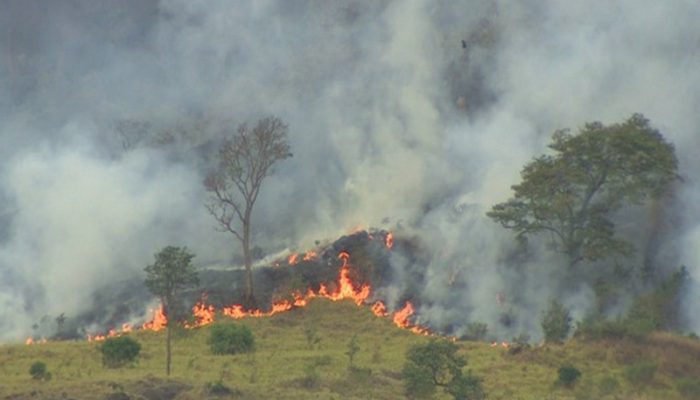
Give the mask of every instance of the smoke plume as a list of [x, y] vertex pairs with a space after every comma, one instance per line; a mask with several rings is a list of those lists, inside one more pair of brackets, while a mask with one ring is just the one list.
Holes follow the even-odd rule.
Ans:
[[[72, 315], [89, 309], [93, 289], [128, 276], [138, 276], [159, 248], [168, 244], [189, 246], [197, 255], [197, 265], [229, 264], [239, 251], [236, 242], [213, 229], [215, 221], [206, 213], [202, 179], [211, 165], [216, 143], [238, 125], [273, 113], [289, 123], [293, 158], [278, 165], [264, 185], [254, 212], [254, 242], [267, 253], [313, 246], [314, 241], [333, 239], [357, 226], [380, 227], [419, 240], [432, 256], [425, 266], [400, 253], [392, 257], [396, 278], [413, 268], [423, 269], [426, 283], [418, 289], [420, 322], [461, 334], [469, 322], [485, 322], [500, 338], [525, 332], [538, 337], [541, 312], [555, 296], [581, 318], [596, 299], [590, 286], [565, 286], [558, 257], [534, 240], [527, 259], [516, 259], [518, 242], [484, 215], [494, 203], [506, 200], [523, 164], [545, 151], [551, 133], [558, 128], [577, 128], [590, 121], [620, 122], [636, 111], [645, 114], [677, 148], [681, 178], [672, 197], [657, 206], [662, 219], [630, 227], [622, 214], [620, 228], [640, 251], [635, 263], [646, 257], [664, 271], [686, 264], [693, 279], [684, 304], [688, 328], [700, 333], [700, 234], [699, 183], [700, 113], [700, 9], [691, 1], [663, 2], [643, 0], [578, 4], [561, 0], [533, 1], [317, 1], [193, 2], [185, 0], [135, 0], [121, 2], [6, 0], [0, 18], [0, 201], [0, 339], [17, 339], [31, 332], [31, 325], [45, 315]], [[380, 290], [394, 303], [411, 284], [397, 279]], [[648, 216], [648, 209], [628, 212]]]

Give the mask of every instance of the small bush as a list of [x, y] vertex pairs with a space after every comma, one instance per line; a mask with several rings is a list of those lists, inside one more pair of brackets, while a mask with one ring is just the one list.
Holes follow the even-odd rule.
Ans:
[[650, 361], [642, 361], [633, 364], [627, 367], [626, 372], [626, 376], [630, 383], [636, 386], [644, 386], [650, 383], [654, 377], [658, 366], [656, 362]]
[[140, 343], [134, 339], [128, 336], [107, 338], [104, 343], [99, 347], [102, 354], [103, 365], [109, 368], [116, 368], [135, 361], [139, 354], [141, 349]]
[[465, 335], [465, 339], [469, 340], [478, 341], [484, 340], [488, 331], [488, 325], [484, 323], [476, 322], [472, 322], [467, 325], [467, 331]]
[[51, 373], [47, 371], [47, 367], [45, 363], [41, 361], [36, 361], [30, 366], [29, 373], [33, 379], [47, 381], [51, 379]]
[[216, 396], [227, 395], [232, 394], [232, 390], [221, 381], [211, 382], [207, 383], [205, 387], [207, 394]]
[[543, 330], [546, 342], [555, 343], [562, 343], [568, 336], [571, 330], [571, 325], [572, 319], [569, 310], [560, 303], [554, 300], [552, 300], [541, 321], [541, 325]]
[[227, 354], [233, 354], [250, 352], [254, 350], [254, 338], [250, 329], [244, 325], [227, 323], [217, 324], [212, 326], [210, 336], [208, 341], [212, 353], [220, 355]]
[[694, 400], [700, 399], [700, 380], [691, 378], [683, 378], [676, 381], [676, 388], [678, 391], [684, 398]]
[[556, 383], [558, 385], [566, 387], [573, 387], [577, 381], [578, 381], [582, 374], [578, 369], [571, 365], [564, 365], [558, 369], [558, 379]]

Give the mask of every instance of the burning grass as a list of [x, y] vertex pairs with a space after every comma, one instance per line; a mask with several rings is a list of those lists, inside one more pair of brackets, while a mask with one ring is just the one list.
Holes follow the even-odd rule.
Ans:
[[[235, 398], [276, 398], [295, 399], [318, 398], [395, 399], [404, 397], [400, 373], [407, 348], [431, 339], [396, 327], [391, 318], [377, 318], [368, 307], [358, 307], [352, 300], [334, 301], [320, 298], [310, 301], [307, 307], [298, 308], [266, 318], [244, 318], [236, 322], [248, 326], [255, 334], [256, 349], [254, 353], [229, 356], [212, 356], [207, 345], [210, 326], [179, 330], [175, 336], [173, 351], [173, 374], [170, 380], [164, 380], [164, 332], [137, 331], [129, 333], [142, 343], [141, 358], [135, 365], [118, 369], [103, 369], [98, 343], [85, 341], [71, 342], [52, 342], [30, 346], [22, 344], [0, 346], [0, 397], [29, 398], [32, 391], [37, 391], [35, 398], [60, 398], [63, 392], [68, 398], [101, 399], [121, 389], [133, 398], [146, 397], [144, 391], [180, 390], [177, 399], [197, 399], [207, 397], [207, 383], [220, 382], [241, 395]], [[640, 399], [645, 398], [683, 399], [675, 387], [676, 380], [696, 371], [697, 365], [699, 342], [668, 335], [656, 335], [647, 344], [622, 341], [588, 343], [573, 341], [564, 345], [529, 348], [513, 355], [506, 349], [481, 342], [457, 342], [468, 361], [466, 369], [483, 378], [489, 399], [596, 398]], [[639, 392], [625, 378], [626, 364], [618, 359], [624, 351], [642, 353], [641, 358], [658, 356], [665, 348], [674, 353], [659, 360], [659, 368], [653, 382]], [[573, 389], [554, 388], [558, 368], [565, 363], [574, 365], [583, 372], [581, 380]], [[53, 377], [50, 382], [36, 382], [27, 372], [34, 361], [44, 361]], [[356, 372], [348, 371], [347, 345], [354, 335], [359, 349], [354, 360]], [[602, 387], [614, 387], [613, 394], [603, 397]], [[619, 385], [610, 385], [611, 379]]]

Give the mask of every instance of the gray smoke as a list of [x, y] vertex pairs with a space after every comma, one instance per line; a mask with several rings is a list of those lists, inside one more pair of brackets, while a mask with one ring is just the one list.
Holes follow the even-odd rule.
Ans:
[[[432, 254], [421, 293], [420, 321], [462, 332], [468, 322], [481, 321], [496, 329], [504, 315], [518, 315], [510, 326], [494, 333], [502, 337], [527, 331], [537, 337], [539, 316], [551, 297], [557, 297], [582, 317], [595, 298], [590, 287], [561, 288], [560, 260], [534, 241], [529, 260], [513, 261], [517, 245], [512, 236], [483, 215], [495, 203], [507, 199], [524, 163], [543, 152], [554, 128], [579, 127], [588, 121], [618, 122], [635, 112], [644, 113], [677, 147], [683, 177], [668, 215], [679, 221], [655, 239], [655, 262], [689, 266], [694, 287], [685, 302], [690, 328], [700, 331], [696, 310], [700, 300], [700, 247], [698, 163], [700, 108], [700, 9], [690, 1], [657, 2], [650, 0], [576, 4], [562, 0], [509, 2], [503, 1], [302, 1], [208, 2], [137, 0], [116, 4], [86, 1], [5, 0], [0, 18], [0, 148], [3, 238], [0, 253], [0, 339], [20, 339], [42, 315], [73, 314], [89, 309], [92, 289], [140, 271], [165, 244], [188, 245], [200, 265], [229, 262], [239, 249], [232, 239], [213, 230], [214, 222], [203, 207], [205, 194], [201, 183], [217, 139], [240, 123], [274, 113], [289, 123], [293, 158], [284, 162], [266, 182], [255, 210], [255, 243], [268, 252], [312, 246], [315, 240], [333, 239], [359, 225], [394, 229], [398, 235], [417, 235]], [[398, 281], [382, 290], [396, 307], [407, 282]], [[636, 233], [647, 226], [625, 228], [641, 250], [649, 237]], [[399, 277], [412, 261], [397, 253], [393, 266]]]

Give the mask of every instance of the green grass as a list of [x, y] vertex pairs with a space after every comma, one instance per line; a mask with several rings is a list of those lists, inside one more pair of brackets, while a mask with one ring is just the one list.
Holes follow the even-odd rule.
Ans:
[[[266, 318], [248, 318], [238, 322], [249, 327], [255, 335], [255, 352], [230, 356], [212, 356], [207, 342], [209, 327], [178, 332], [173, 342], [173, 372], [168, 380], [165, 376], [165, 342], [163, 333], [137, 332], [131, 335], [142, 343], [141, 356], [136, 364], [117, 369], [103, 368], [98, 344], [87, 342], [54, 342], [29, 346], [18, 344], [0, 345], [0, 398], [52, 398], [103, 399], [111, 393], [123, 391], [132, 398], [156, 398], [169, 391], [181, 399], [216, 398], [207, 394], [207, 384], [220, 382], [233, 391], [231, 398], [258, 399], [389, 399], [405, 398], [400, 373], [407, 348], [431, 339], [394, 327], [389, 318], [377, 318], [366, 308], [358, 307], [350, 301], [334, 302], [318, 298], [307, 307]], [[512, 355], [506, 350], [480, 342], [457, 342], [469, 362], [465, 368], [482, 377], [489, 399], [684, 399], [676, 388], [678, 380], [700, 378], [700, 341], [669, 335], [656, 334], [645, 343], [622, 341], [603, 341], [592, 343], [571, 341], [564, 345], [534, 347]], [[626, 366], [647, 359], [658, 361], [658, 369], [652, 381], [640, 388], [632, 387], [626, 376]], [[558, 367], [571, 363], [583, 373], [579, 381], [572, 389], [555, 387]], [[34, 361], [44, 361], [53, 378], [47, 382], [33, 380], [28, 371]], [[347, 352], [352, 335], [357, 335], [358, 352], [355, 357], [355, 371], [349, 373]], [[310, 344], [309, 328], [319, 341]], [[620, 384], [610, 386], [611, 377]]]

